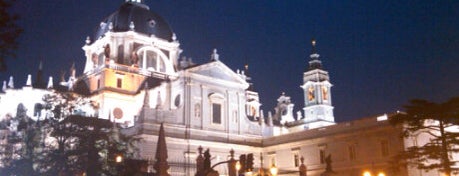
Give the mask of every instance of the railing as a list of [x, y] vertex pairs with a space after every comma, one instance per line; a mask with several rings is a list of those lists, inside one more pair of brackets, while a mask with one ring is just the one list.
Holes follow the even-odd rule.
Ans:
[[113, 63], [108, 63], [99, 66], [90, 71], [88, 74], [94, 74], [99, 73], [103, 70], [107, 68], [112, 69], [117, 71], [121, 71], [125, 72], [138, 74], [162, 79], [169, 79], [171, 76], [164, 73], [146, 69], [140, 68], [134, 66], [130, 66]]

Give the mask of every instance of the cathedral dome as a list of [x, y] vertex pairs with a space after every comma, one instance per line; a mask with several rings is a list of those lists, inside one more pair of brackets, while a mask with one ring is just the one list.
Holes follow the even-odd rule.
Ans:
[[168, 41], [172, 40], [173, 33], [170, 27], [166, 21], [162, 17], [155, 13], [150, 11], [148, 6], [140, 2], [126, 2], [121, 5], [118, 10], [113, 13], [100, 23], [100, 26], [97, 27], [97, 31], [94, 37], [96, 40], [103, 36], [105, 33], [111, 29], [114, 32], [125, 32], [133, 29], [135, 32], [150, 36], [153, 35], [157, 37]]

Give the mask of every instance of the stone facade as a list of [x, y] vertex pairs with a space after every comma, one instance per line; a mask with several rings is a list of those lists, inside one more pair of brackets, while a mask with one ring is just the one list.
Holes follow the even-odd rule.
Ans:
[[[150, 11], [142, 1], [127, 1], [121, 5], [120, 9], [102, 21], [93, 42], [89, 37], [83, 47], [86, 62], [83, 74], [77, 77], [73, 72], [68, 80], [59, 83], [67, 88], [89, 96], [91, 100], [97, 102], [98, 109], [81, 108], [87, 115], [107, 119], [112, 119], [123, 126], [125, 133], [143, 138], [139, 146], [138, 158], [152, 160], [156, 154], [160, 125], [163, 124], [168, 153], [168, 161], [171, 175], [194, 175], [196, 171], [196, 160], [200, 146], [211, 151], [211, 160], [213, 164], [228, 160], [229, 151], [233, 149], [236, 156], [249, 153], [254, 155], [254, 175], [262, 168], [266, 170], [274, 165], [279, 169], [279, 175], [298, 175], [302, 157], [309, 176], [318, 176], [328, 169], [337, 175], [348, 176], [360, 176], [364, 171], [383, 172], [387, 175], [439, 175], [436, 171], [425, 173], [413, 168], [397, 167], [391, 164], [391, 157], [413, 144], [400, 136], [401, 128], [389, 125], [387, 120], [392, 114], [370, 117], [348, 122], [336, 123], [334, 119], [331, 90], [332, 86], [328, 72], [323, 69], [314, 40], [308, 68], [303, 75], [304, 106], [303, 111], [293, 112], [294, 105], [286, 94], [281, 95], [273, 112], [263, 113], [258, 93], [251, 88], [250, 76], [246, 74], [247, 69], [234, 71], [219, 60], [219, 54], [216, 49], [210, 52], [209, 62], [197, 64], [187, 58], [179, 59], [181, 51], [180, 44], [164, 19]], [[21, 89], [14, 89], [12, 80], [7, 85], [4, 81], [4, 93], [0, 94], [0, 118], [14, 117], [16, 107], [22, 102], [29, 110], [27, 114], [37, 120], [42, 119], [47, 115], [32, 111], [33, 107], [41, 102], [43, 94], [52, 93], [51, 89], [36, 89], [29, 84]], [[214, 168], [222, 175], [229, 175], [225, 164]]]

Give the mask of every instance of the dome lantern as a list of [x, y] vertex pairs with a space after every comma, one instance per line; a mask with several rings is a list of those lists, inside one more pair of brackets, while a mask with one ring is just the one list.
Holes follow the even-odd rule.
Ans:
[[130, 2], [133, 3], [131, 2], [136, 3], [142, 3], [143, 5], [143, 0], [126, 0], [126, 2]]

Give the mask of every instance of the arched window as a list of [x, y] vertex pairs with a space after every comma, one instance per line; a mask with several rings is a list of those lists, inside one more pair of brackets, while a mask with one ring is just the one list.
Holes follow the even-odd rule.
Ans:
[[166, 70], [164, 61], [162, 60], [160, 55], [154, 51], [145, 49], [146, 50], [141, 50], [138, 55], [139, 55], [140, 60], [139, 65], [140, 68], [145, 69], [152, 71], [166, 72], [164, 71]]

